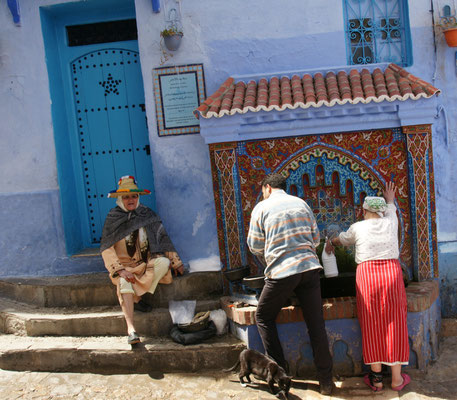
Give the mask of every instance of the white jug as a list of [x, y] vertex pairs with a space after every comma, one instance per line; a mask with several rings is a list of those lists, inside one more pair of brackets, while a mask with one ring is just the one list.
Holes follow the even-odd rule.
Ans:
[[338, 276], [338, 271], [336, 259], [335, 254], [333, 253], [328, 254], [325, 250], [326, 242], [323, 249], [321, 259], [322, 257], [322, 262], [324, 270], [324, 274], [326, 278]]

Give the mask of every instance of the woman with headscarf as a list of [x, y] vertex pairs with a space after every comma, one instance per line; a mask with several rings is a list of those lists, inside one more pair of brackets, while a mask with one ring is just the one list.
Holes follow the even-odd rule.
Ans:
[[407, 374], [401, 372], [401, 365], [408, 365], [409, 353], [409, 347], [407, 325], [407, 302], [401, 267], [399, 261], [398, 230], [398, 222], [394, 203], [396, 187], [392, 182], [388, 182], [382, 197], [366, 197], [363, 204], [364, 220], [353, 224], [348, 230], [327, 241], [325, 252], [332, 253], [335, 245], [355, 245], [357, 267], [356, 280], [357, 312], [362, 334], [362, 347], [364, 362], [371, 366], [371, 372], [364, 377], [364, 382], [374, 391], [381, 391], [383, 387], [382, 363], [391, 367], [392, 375], [391, 388], [396, 391], [403, 389], [411, 380]]
[[177, 273], [183, 274], [184, 269], [181, 261], [157, 214], [149, 208], [139, 203], [139, 196], [150, 194], [148, 190], [138, 189], [134, 177], [130, 176], [123, 176], [118, 183], [119, 188], [109, 193], [108, 197], [116, 198], [116, 207], [110, 210], [106, 218], [102, 233], [100, 249], [104, 263], [110, 274], [111, 281], [117, 286], [117, 294], [126, 321], [128, 333], [128, 344], [140, 343], [140, 339], [134, 327], [133, 315], [134, 309], [142, 312], [151, 311], [152, 307], [140, 298], [145, 292], [154, 293], [158, 283], [171, 283], [172, 279], [170, 268]]

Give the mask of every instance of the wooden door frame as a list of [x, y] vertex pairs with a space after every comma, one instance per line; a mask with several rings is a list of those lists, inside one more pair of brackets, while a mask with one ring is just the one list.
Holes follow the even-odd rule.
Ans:
[[[90, 243], [85, 232], [90, 232], [85, 204], [76, 200], [84, 198], [84, 183], [80, 173], [81, 159], [76, 157], [77, 152], [73, 150], [79, 148], [75, 123], [75, 110], [72, 99], [69, 65], [65, 65], [60, 56], [61, 47], [66, 45], [66, 37], [65, 26], [69, 25], [101, 22], [120, 19], [136, 18], [134, 0], [89, 0], [83, 2], [60, 4], [40, 8], [40, 13], [43, 37], [45, 46], [46, 61], [49, 79], [51, 106], [56, 151], [58, 184], [60, 189], [60, 198], [67, 255], [73, 255], [87, 248], [99, 246]], [[113, 44], [107, 43], [107, 47]]]

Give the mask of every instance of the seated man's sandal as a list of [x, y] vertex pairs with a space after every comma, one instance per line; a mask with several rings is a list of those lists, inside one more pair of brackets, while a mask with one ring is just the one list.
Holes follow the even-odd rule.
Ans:
[[140, 343], [140, 339], [136, 332], [132, 332], [128, 337], [128, 344], [132, 345], [135, 344]]

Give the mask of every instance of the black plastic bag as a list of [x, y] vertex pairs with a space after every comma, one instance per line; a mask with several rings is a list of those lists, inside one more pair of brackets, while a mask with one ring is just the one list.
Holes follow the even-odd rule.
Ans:
[[201, 342], [212, 337], [217, 334], [217, 329], [213, 321], [210, 321], [207, 328], [196, 332], [192, 332], [188, 333], [182, 332], [175, 324], [170, 332], [171, 339], [176, 342], [185, 345], [192, 344], [196, 344]]

